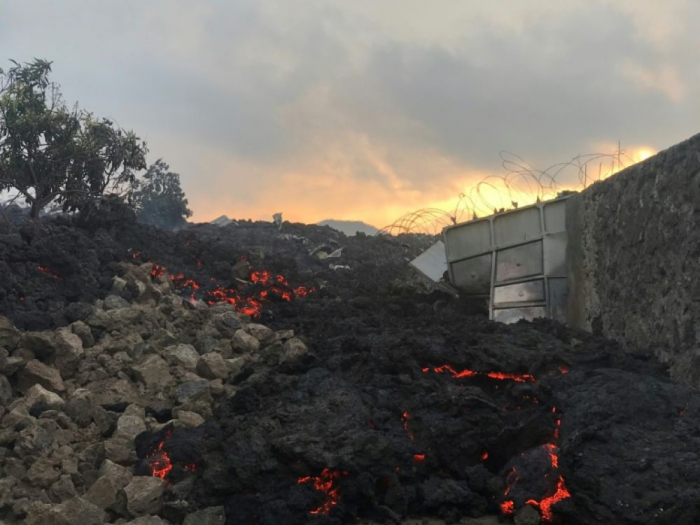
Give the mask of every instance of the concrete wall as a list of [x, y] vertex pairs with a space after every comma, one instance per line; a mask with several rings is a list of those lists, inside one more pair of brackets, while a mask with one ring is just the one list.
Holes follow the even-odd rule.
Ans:
[[700, 387], [700, 134], [581, 192], [569, 200], [566, 217], [568, 237], [567, 259], [569, 282], [569, 320], [573, 325], [617, 339], [628, 348], [655, 355], [668, 364], [675, 379]]

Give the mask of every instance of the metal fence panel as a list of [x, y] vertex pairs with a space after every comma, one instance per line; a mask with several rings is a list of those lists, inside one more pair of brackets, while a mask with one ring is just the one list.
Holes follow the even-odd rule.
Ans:
[[487, 254], [455, 263], [451, 263], [451, 277], [453, 284], [467, 295], [480, 295], [489, 296], [491, 288], [492, 256], [491, 252]]
[[537, 280], [495, 287], [494, 291], [493, 302], [494, 307], [502, 306], [511, 303], [533, 303], [545, 301], [545, 289], [543, 280]]
[[451, 282], [467, 296], [488, 296], [491, 319], [510, 323], [520, 319], [549, 316], [562, 321], [566, 320], [567, 271], [566, 260], [567, 243], [565, 217], [567, 197], [491, 216], [487, 218], [460, 224], [448, 228], [443, 232]]
[[495, 240], [498, 247], [506, 246], [529, 241], [540, 238], [542, 234], [540, 210], [535, 207], [509, 212], [495, 216], [493, 220], [494, 224]]
[[543, 273], [543, 246], [541, 240], [535, 242], [507, 249], [501, 250], [497, 252], [496, 268], [496, 281], [500, 283], [504, 281], [524, 278], [530, 276], [539, 275]]
[[446, 252], [448, 262], [464, 259], [473, 256], [489, 251], [492, 245], [491, 232], [491, 224], [489, 220], [483, 220], [470, 223], [469, 228], [453, 228], [446, 230], [445, 235]]
[[549, 277], [566, 277], [567, 273], [566, 258], [567, 236], [566, 232], [562, 232], [544, 236], [543, 240], [544, 246], [544, 273]]

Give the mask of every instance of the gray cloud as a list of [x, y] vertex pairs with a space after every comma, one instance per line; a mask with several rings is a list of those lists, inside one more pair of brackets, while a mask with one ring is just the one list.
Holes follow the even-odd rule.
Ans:
[[[54, 71], [68, 98], [147, 137], [154, 158], [163, 156], [181, 176], [199, 218], [222, 212], [202, 205], [213, 191], [230, 206], [248, 206], [270, 195], [260, 188], [284, 190], [292, 177], [305, 172], [321, 181], [372, 183], [390, 197], [397, 187], [420, 190], [433, 197], [456, 171], [493, 173], [500, 170], [499, 150], [508, 149], [543, 167], [588, 151], [602, 143], [663, 148], [698, 131], [700, 80], [692, 50], [700, 48], [700, 38], [689, 21], [700, 16], [697, 2], [678, 0], [638, 10], [635, 2], [573, 1], [552, 9], [552, 2], [430, 2], [352, 2], [247, 0], [195, 3], [176, 0], [145, 2], [131, 0], [110, 3], [70, 0], [59, 3], [35, 0], [0, 1], [0, 47], [5, 57], [27, 61], [36, 56], [55, 60]], [[353, 199], [346, 199], [347, 212], [352, 211]], [[328, 208], [327, 216], [343, 210]]]

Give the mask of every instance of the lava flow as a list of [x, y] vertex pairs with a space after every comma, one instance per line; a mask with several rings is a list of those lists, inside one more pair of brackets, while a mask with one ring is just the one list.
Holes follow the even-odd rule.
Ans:
[[173, 465], [169, 454], [164, 449], [165, 442], [171, 435], [170, 431], [165, 437], [163, 441], [160, 442], [156, 450], [147, 456], [150, 461], [150, 465], [152, 476], [162, 478], [164, 481], [173, 468]]
[[[559, 462], [557, 442], [559, 438], [559, 431], [561, 424], [561, 418], [557, 417], [551, 442], [543, 445], [550, 458], [551, 467], [559, 474], [554, 492], [544, 497], [540, 500], [530, 499], [524, 503], [531, 505], [538, 509], [544, 522], [551, 522], [553, 519], [552, 506], [557, 503], [572, 496], [567, 488], [563, 477], [558, 472]], [[534, 376], [527, 374], [523, 374], [496, 372], [478, 372], [466, 369], [458, 372], [449, 364], [437, 367], [422, 367], [422, 373], [449, 373], [453, 378], [484, 377], [496, 380], [511, 380], [517, 382], [535, 382]], [[518, 471], [513, 467], [506, 476], [506, 488], [504, 492], [504, 498], [508, 496], [513, 486], [519, 481]], [[506, 499], [499, 505], [503, 514], [513, 514], [515, 510], [515, 501], [511, 499]], [[568, 373], [568, 368], [560, 367], [559, 369], [562, 374]], [[483, 453], [482, 460], [488, 459], [488, 453]], [[552, 407], [551, 411], [556, 415], [556, 407]], [[404, 424], [407, 425], [407, 417]]]
[[[554, 492], [544, 497], [540, 500], [528, 499], [525, 503], [539, 509], [543, 522], [551, 522], [553, 519], [552, 506], [557, 503], [572, 496], [566, 486], [563, 475], [559, 474]], [[549, 456], [552, 468], [558, 471], [559, 465], [558, 448], [556, 442], [559, 438], [559, 428], [561, 424], [561, 419], [557, 418], [555, 428], [551, 442], [543, 445]], [[506, 479], [507, 486], [503, 495], [507, 497], [511, 489], [518, 480], [517, 472], [514, 467], [509, 473]], [[512, 514], [514, 511], [514, 500], [505, 500], [501, 505], [501, 509], [504, 514]], [[556, 407], [552, 407], [552, 413], [556, 413]]]
[[436, 367], [426, 367], [422, 368], [422, 373], [429, 373], [431, 370], [435, 373], [448, 373], [455, 378], [478, 377], [485, 377], [497, 380], [511, 380], [517, 382], [535, 382], [534, 376], [527, 374], [508, 373], [498, 372], [479, 372], [466, 369], [458, 372], [450, 365], [443, 365]]
[[[149, 467], [151, 471], [151, 475], [165, 480], [173, 469], [174, 467], [170, 454], [164, 449], [165, 444], [172, 436], [173, 430], [169, 429], [164, 436], [162, 441], [160, 441], [154, 451], [146, 456], [149, 462]], [[194, 472], [197, 470], [195, 462], [190, 462], [183, 466], [184, 470]]]
[[314, 515], [319, 514], [328, 515], [333, 507], [338, 503], [340, 496], [340, 487], [335, 483], [339, 478], [347, 476], [348, 472], [333, 470], [325, 468], [319, 476], [313, 476], [300, 477], [297, 481], [298, 484], [303, 484], [313, 482], [313, 486], [315, 490], [322, 492], [326, 495], [326, 501], [319, 507], [310, 511], [310, 514]]
[[[214, 289], [205, 290], [196, 280], [189, 278], [182, 273], [169, 274], [166, 267], [150, 261], [153, 265], [149, 273], [154, 280], [168, 274], [174, 288], [188, 293], [190, 302], [195, 302], [199, 297], [210, 305], [221, 303], [227, 303], [232, 305], [241, 313], [257, 318], [261, 317], [264, 303], [270, 301], [273, 296], [290, 303], [294, 297], [305, 297], [315, 291], [314, 287], [297, 286], [293, 288], [284, 276], [266, 271], [256, 271], [251, 274], [249, 286], [244, 291], [242, 284], [232, 287], [224, 287], [217, 284]], [[140, 257], [140, 252], [136, 251], [131, 254], [133, 259]], [[216, 278], [212, 277], [209, 282], [216, 283]]]
[[410, 417], [411, 417], [409, 412], [405, 411], [402, 415], [401, 419], [404, 429], [406, 432], [410, 440], [412, 441], [414, 440], [414, 436], [410, 428], [409, 423]]

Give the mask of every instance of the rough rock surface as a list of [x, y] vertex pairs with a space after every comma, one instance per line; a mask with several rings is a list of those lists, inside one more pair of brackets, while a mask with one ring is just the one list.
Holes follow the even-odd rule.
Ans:
[[[23, 225], [21, 232], [0, 233], [0, 267], [0, 310], [21, 328], [0, 317], [0, 520], [9, 525], [20, 523], [110, 523], [147, 525], [220, 522], [223, 507], [226, 523], [302, 524], [377, 523], [441, 524], [529, 523], [551, 511], [554, 519], [573, 524], [693, 523], [700, 521], [695, 450], [700, 448], [700, 402], [698, 392], [669, 381], [665, 369], [656, 361], [627, 353], [609, 341], [547, 322], [501, 326], [475, 314], [477, 307], [431, 290], [403, 270], [419, 244], [433, 239], [357, 238], [350, 240], [323, 228], [285, 224], [282, 231], [265, 224], [244, 223], [224, 229], [202, 226], [167, 235], [132, 225], [78, 230], [68, 220]], [[334, 269], [311, 253], [323, 243], [327, 254], [343, 246], [342, 259], [351, 269]], [[236, 285], [238, 296], [216, 303], [211, 292]], [[570, 497], [547, 503], [560, 478]], [[173, 273], [182, 271], [201, 285], [195, 288]], [[155, 254], [163, 258], [167, 271], [147, 261]], [[258, 306], [244, 300], [249, 293], [265, 300]], [[253, 304], [255, 320], [240, 312]], [[56, 243], [76, 244], [71, 251], [56, 248]]]
[[573, 277], [569, 308], [576, 326], [599, 331], [626, 344], [630, 350], [655, 356], [669, 364], [672, 378], [700, 387], [700, 357], [697, 352], [700, 321], [700, 251], [698, 239], [700, 220], [697, 210], [700, 199], [700, 135], [696, 135], [573, 196], [567, 205], [568, 257], [569, 274]]

